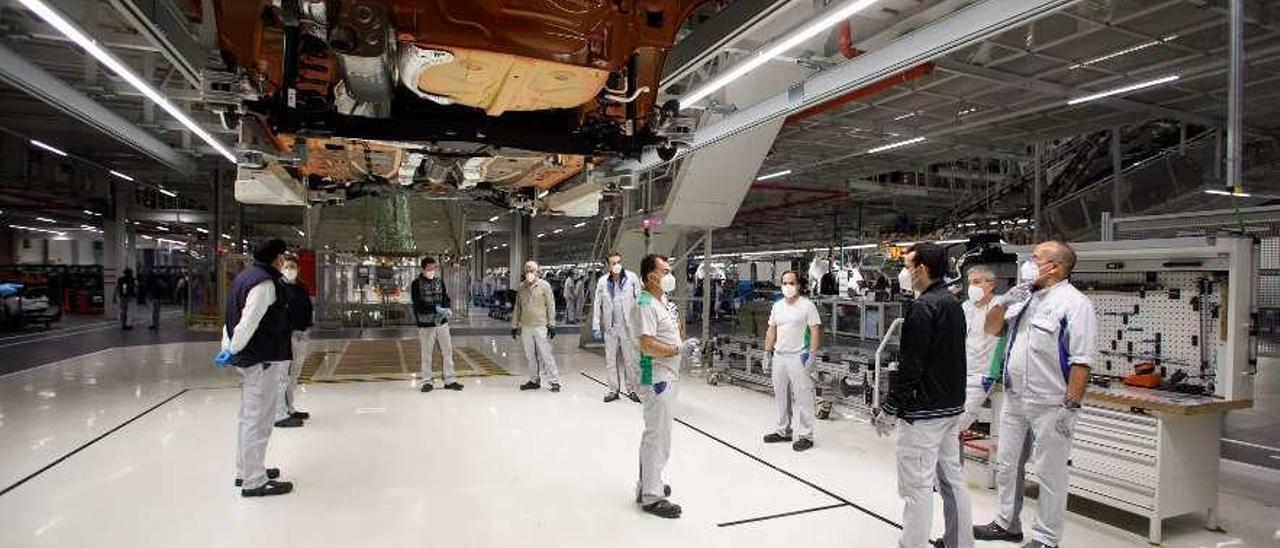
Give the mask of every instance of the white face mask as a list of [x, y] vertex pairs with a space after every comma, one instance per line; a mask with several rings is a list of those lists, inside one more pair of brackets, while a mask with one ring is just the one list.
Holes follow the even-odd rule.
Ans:
[[669, 293], [673, 292], [676, 287], [676, 279], [670, 272], [662, 278], [661, 282], [661, 288], [664, 292]]
[[984, 289], [975, 285], [969, 285], [967, 289], [968, 298], [972, 301], [976, 302], [981, 301], [985, 297], [986, 293]]
[[426, 279], [432, 279], [436, 278], [437, 274], [437, 271], [433, 270], [428, 270], [430, 271], [424, 271]]
[[291, 283], [295, 281], [297, 277], [298, 271], [295, 269], [284, 269], [281, 273], [285, 280]]
[[526, 272], [524, 277], [526, 282], [530, 283], [534, 282], [537, 278], [537, 274], [533, 272]]
[[621, 263], [610, 265], [609, 269], [612, 274], [621, 274], [623, 269]]
[[1039, 269], [1034, 260], [1029, 259], [1020, 265], [1019, 274], [1019, 278], [1020, 282], [1034, 282], [1039, 276]]
[[900, 286], [903, 291], [914, 291], [912, 280], [911, 271], [905, 267], [898, 273], [898, 281]]
[[795, 297], [798, 293], [798, 288], [794, 285], [783, 285], [781, 288], [783, 294], [785, 298], [790, 299]]

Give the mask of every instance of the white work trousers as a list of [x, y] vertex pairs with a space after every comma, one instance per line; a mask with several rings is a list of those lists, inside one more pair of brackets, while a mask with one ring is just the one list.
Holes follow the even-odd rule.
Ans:
[[777, 433], [783, 436], [812, 439], [815, 416], [814, 404], [815, 396], [813, 381], [799, 354], [775, 354], [772, 360], [772, 383], [779, 414]]
[[674, 418], [673, 412], [676, 393], [675, 382], [665, 382], [665, 388], [661, 394], [657, 393], [653, 385], [643, 385], [638, 387], [638, 393], [642, 401], [644, 428], [641, 438], [639, 457], [639, 478], [637, 486], [637, 492], [642, 505], [649, 505], [666, 498], [663, 471], [669, 459], [671, 443], [671, 435]]
[[[973, 545], [972, 530], [965, 520], [960, 520], [957, 514], [960, 505], [950, 484], [944, 481], [939, 481], [938, 490], [943, 502], [943, 512], [945, 527], [943, 539], [945, 545], [966, 548]], [[957, 417], [957, 434], [962, 438], [964, 433], [975, 421], [987, 397], [986, 393], [979, 382], [976, 386], [971, 384], [966, 390], [966, 399], [963, 413]], [[961, 468], [963, 468], [963, 440], [960, 438], [960, 451], [958, 455]], [[944, 477], [943, 463], [940, 459], [937, 474], [939, 478]]]
[[424, 384], [431, 383], [434, 377], [433, 364], [434, 348], [438, 342], [442, 356], [442, 377], [445, 384], [457, 382], [457, 377], [452, 352], [452, 345], [449, 324], [445, 324], [434, 327], [418, 327], [421, 357], [419, 377]]
[[1006, 393], [1001, 414], [996, 461], [996, 482], [1000, 509], [995, 522], [1006, 530], [1017, 532], [1021, 530], [1020, 515], [1023, 493], [1022, 487], [1024, 471], [1020, 461], [1026, 459], [1024, 444], [1029, 433], [1034, 441], [1028, 461], [1036, 472], [1039, 482], [1038, 513], [1030, 538], [1048, 546], [1058, 546], [1061, 541], [1068, 498], [1069, 474], [1068, 463], [1072, 438], [1058, 433], [1055, 425], [1061, 408], [1060, 404], [1034, 404], [1025, 402], [1015, 395]]
[[638, 369], [638, 355], [634, 340], [624, 336], [625, 330], [620, 328], [604, 332], [605, 360], [606, 374], [609, 393], [617, 393], [623, 388], [630, 393], [635, 392]]
[[575, 296], [565, 297], [565, 319], [566, 323], [577, 323], [579, 320], [578, 316], [579, 304], [579, 299]]
[[242, 376], [241, 403], [238, 420], [237, 465], [237, 478], [243, 479], [243, 489], [255, 489], [267, 483], [265, 460], [269, 439], [273, 429], [273, 420], [281, 377], [287, 370], [289, 361], [261, 363], [237, 369]]
[[899, 429], [897, 443], [897, 469], [899, 494], [904, 499], [903, 530], [899, 548], [929, 548], [933, 514], [933, 493], [935, 485], [946, 484], [956, 504], [956, 528], [961, 531], [968, 529], [957, 543], [960, 548], [973, 547], [971, 508], [960, 465], [959, 442], [956, 416], [936, 419], [919, 420], [909, 423], [902, 421]]
[[559, 383], [557, 367], [552, 353], [551, 342], [548, 337], [546, 325], [541, 327], [524, 327], [520, 330], [529, 372], [529, 381], [540, 382], [543, 372], [548, 383], [555, 384]]
[[287, 373], [280, 375], [280, 386], [276, 404], [275, 421], [284, 420], [297, 410], [294, 405], [295, 399], [295, 394], [303, 365], [305, 361], [308, 344], [310, 339], [308, 331], [293, 331], [291, 337], [292, 359], [289, 363]]

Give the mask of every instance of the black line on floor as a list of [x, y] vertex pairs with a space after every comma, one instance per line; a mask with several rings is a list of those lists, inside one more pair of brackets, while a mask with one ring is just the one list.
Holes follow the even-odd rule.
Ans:
[[850, 505], [843, 503], [830, 505], [770, 515], [722, 523], [717, 524], [717, 527], [727, 527], [781, 518], [845, 507]]
[[0, 496], [4, 495], [66, 460], [78, 453], [153, 411], [186, 393], [190, 390], [185, 388], [178, 392], [91, 440], [85, 443], [9, 486], [0, 492]]
[[[902, 525], [877, 513], [844, 498], [826, 489], [781, 468], [708, 432], [701, 429], [679, 418], [675, 418], [674, 421], [743, 455], [786, 476], [849, 506], [863, 513], [897, 529], [902, 530]], [[604, 382], [584, 372], [580, 372], [583, 376], [601, 385], [606, 386]]]

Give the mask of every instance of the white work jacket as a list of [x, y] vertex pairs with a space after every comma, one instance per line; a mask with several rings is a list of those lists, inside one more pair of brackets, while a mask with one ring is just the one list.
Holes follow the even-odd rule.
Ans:
[[618, 326], [628, 330], [623, 335], [630, 338], [635, 334], [631, 324], [631, 314], [639, 296], [643, 290], [638, 276], [633, 272], [624, 270], [620, 277], [620, 283], [615, 285], [608, 274], [601, 277], [597, 282], [594, 296], [592, 325], [593, 329], [612, 333]]

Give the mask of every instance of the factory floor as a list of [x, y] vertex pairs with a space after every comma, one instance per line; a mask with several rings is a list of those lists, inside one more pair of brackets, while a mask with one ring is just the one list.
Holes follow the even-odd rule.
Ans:
[[[679, 385], [672, 455], [666, 477], [685, 516], [672, 522], [641, 513], [633, 503], [641, 407], [626, 400], [602, 404], [602, 360], [565, 335], [554, 341], [565, 391], [518, 392], [525, 373], [523, 356], [509, 336], [467, 335], [453, 341], [469, 362], [493, 361], [512, 375], [474, 369], [463, 391], [418, 392], [411, 380], [332, 380], [304, 385], [297, 406], [313, 415], [304, 428], [274, 430], [267, 460], [296, 485], [293, 495], [244, 500], [233, 487], [238, 375], [211, 367], [214, 342], [175, 342], [111, 348], [0, 376], [0, 546], [566, 546], [824, 546], [884, 547], [896, 544], [902, 507], [896, 491], [892, 440], [877, 438], [869, 425], [854, 418], [819, 422], [815, 449], [802, 453], [760, 442], [774, 420], [774, 404], [765, 394], [686, 377]], [[1224, 533], [1204, 530], [1202, 516], [1190, 515], [1165, 521], [1165, 546], [1280, 546], [1280, 473], [1224, 461], [1220, 504]], [[1145, 520], [1074, 500], [1063, 545], [1099, 548], [1147, 545]], [[353, 347], [349, 338], [315, 340], [311, 350], [320, 371]], [[994, 515], [995, 492], [980, 488], [975, 474], [971, 487], [975, 520], [985, 522]], [[408, 341], [392, 343], [403, 368]], [[504, 327], [473, 316], [468, 327]], [[939, 503], [934, 529], [942, 528]]]

